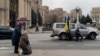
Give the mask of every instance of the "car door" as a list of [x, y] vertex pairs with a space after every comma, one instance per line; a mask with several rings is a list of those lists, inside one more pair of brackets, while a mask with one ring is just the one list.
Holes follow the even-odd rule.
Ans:
[[3, 36], [3, 30], [4, 29], [0, 28], [0, 36]]
[[69, 26], [70, 32], [71, 30], [71, 35], [74, 36], [75, 36], [75, 24], [70, 24]]
[[55, 32], [58, 34], [60, 30], [64, 30], [64, 28], [65, 24], [57, 24], [56, 27], [55, 31], [56, 30]]
[[3, 32], [4, 36], [10, 36], [11, 34], [11, 32], [9, 28], [3, 28]]
[[86, 36], [88, 33], [88, 31], [86, 27], [84, 26], [86, 25], [79, 24], [78, 26], [81, 34], [84, 36]]

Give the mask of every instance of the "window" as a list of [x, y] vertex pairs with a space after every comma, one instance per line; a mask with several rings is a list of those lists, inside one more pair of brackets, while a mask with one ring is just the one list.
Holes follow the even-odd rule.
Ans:
[[70, 24], [69, 27], [71, 29], [75, 29], [75, 25], [74, 24]]
[[76, 25], [81, 29], [86, 29], [86, 27], [84, 25], [80, 24]]
[[57, 23], [56, 28], [64, 28], [65, 24], [58, 24]]

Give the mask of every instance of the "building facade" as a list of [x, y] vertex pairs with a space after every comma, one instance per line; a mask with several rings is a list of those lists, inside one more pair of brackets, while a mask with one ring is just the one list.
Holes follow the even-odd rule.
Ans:
[[[17, 22], [17, 20], [22, 20], [19, 18], [25, 17], [23, 18], [27, 18], [27, 20], [31, 21], [31, 7], [32, 9], [31, 4], [33, 1], [34, 0], [0, 0], [0, 17], [1, 23], [0, 21], [0, 26], [15, 26], [15, 25]], [[31, 23], [32, 22], [29, 22], [29, 26]]]
[[7, 25], [9, 24], [9, 0], [0, 0], [0, 26]]
[[52, 16], [50, 16], [52, 21], [55, 22], [63, 22], [64, 21], [64, 17], [67, 16], [67, 12], [65, 11], [61, 8], [57, 8], [55, 9], [50, 11], [50, 15]]
[[92, 20], [95, 20], [96, 22], [100, 22], [100, 7], [96, 7], [92, 8], [92, 9], [90, 13]]
[[46, 24], [50, 22], [49, 15], [49, 7], [47, 6], [42, 6], [42, 11], [41, 9], [42, 17], [42, 23], [45, 24]]
[[[70, 15], [70, 19], [71, 17], [72, 22], [76, 20], [77, 18], [77, 14], [76, 9], [72, 9], [74, 10], [71, 10]], [[79, 17], [82, 17], [82, 9], [80, 9], [79, 13]]]

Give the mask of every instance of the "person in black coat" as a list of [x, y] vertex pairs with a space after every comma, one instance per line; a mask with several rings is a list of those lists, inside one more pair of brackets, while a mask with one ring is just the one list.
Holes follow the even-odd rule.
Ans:
[[21, 28], [23, 24], [21, 23], [19, 23], [15, 28], [13, 33], [12, 36], [12, 45], [13, 45], [15, 49], [14, 48], [14, 53], [17, 53], [15, 54], [20, 53], [18, 51], [20, 38], [21, 36]]
[[76, 41], [79, 41], [79, 37], [81, 37], [81, 42], [83, 39], [83, 37], [80, 32], [79, 28], [78, 27], [75, 31], [76, 39]]

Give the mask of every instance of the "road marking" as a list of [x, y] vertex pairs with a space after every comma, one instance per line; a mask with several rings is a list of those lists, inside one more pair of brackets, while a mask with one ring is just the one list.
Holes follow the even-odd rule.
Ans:
[[100, 46], [100, 44], [84, 44], [84, 46]]
[[0, 50], [12, 49], [14, 48], [11, 47], [0, 47]]

